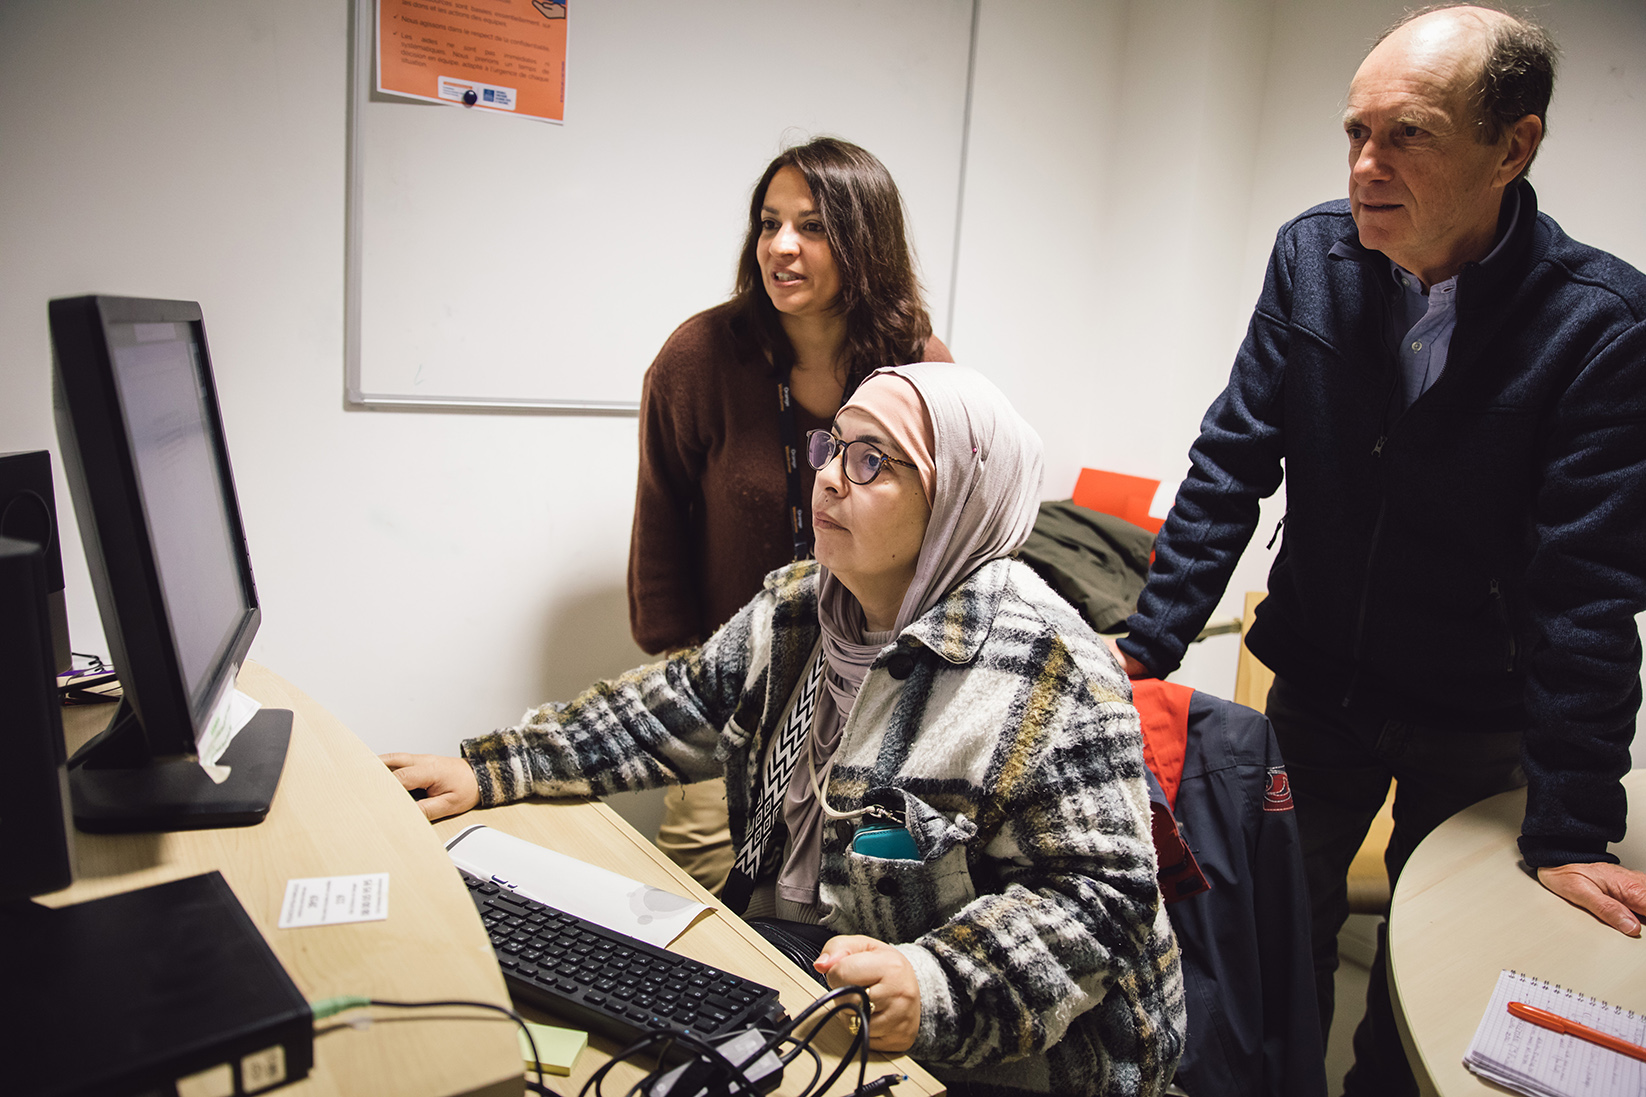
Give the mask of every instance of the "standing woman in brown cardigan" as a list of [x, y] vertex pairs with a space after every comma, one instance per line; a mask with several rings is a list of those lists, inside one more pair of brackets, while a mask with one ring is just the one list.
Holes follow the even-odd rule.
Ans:
[[[865, 149], [835, 138], [819, 138], [778, 155], [755, 184], [733, 298], [686, 321], [670, 336], [644, 378], [640, 416], [640, 466], [628, 574], [631, 631], [638, 646], [654, 654], [700, 643], [758, 593], [766, 573], [811, 553], [810, 497], [815, 474], [799, 448], [808, 430], [827, 430], [846, 396], [872, 371], [885, 365], [954, 360], [931, 328], [905, 231], [902, 199], [886, 167]], [[719, 891], [733, 863], [722, 782], [712, 780], [670, 789], [657, 844], [708, 889]]]

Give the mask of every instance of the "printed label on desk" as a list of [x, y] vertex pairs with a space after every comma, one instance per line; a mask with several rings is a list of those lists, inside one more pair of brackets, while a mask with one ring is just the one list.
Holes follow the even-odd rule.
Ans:
[[289, 880], [278, 925], [281, 929], [387, 919], [389, 877], [387, 873]]

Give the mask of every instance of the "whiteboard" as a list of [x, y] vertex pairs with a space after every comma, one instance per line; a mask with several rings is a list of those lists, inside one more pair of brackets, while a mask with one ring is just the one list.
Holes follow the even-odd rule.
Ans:
[[903, 193], [934, 329], [944, 331], [956, 248], [975, 0], [703, 0], [584, 0], [569, 7], [564, 126], [381, 95], [373, 89], [374, 3], [356, 0], [349, 141], [346, 281], [346, 394], [353, 407], [424, 406], [634, 413], [644, 370], [677, 324], [730, 296], [753, 184], [773, 156], [788, 146], [826, 133], [862, 144], [886, 164]]

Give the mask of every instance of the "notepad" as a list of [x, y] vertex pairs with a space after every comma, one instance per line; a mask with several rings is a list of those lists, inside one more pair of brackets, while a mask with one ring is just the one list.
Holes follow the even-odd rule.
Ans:
[[526, 1026], [535, 1042], [537, 1060], [532, 1057], [533, 1046], [523, 1031], [517, 1031], [522, 1058], [527, 1069], [564, 1076], [569, 1075], [578, 1057], [587, 1045], [588, 1037], [585, 1032], [527, 1021]]
[[1488, 1007], [1462, 1062], [1477, 1075], [1529, 1097], [1637, 1097], [1646, 1091], [1646, 1064], [1576, 1037], [1557, 1033], [1511, 1016], [1507, 1003], [1517, 1001], [1553, 1012], [1567, 1019], [1638, 1044], [1646, 1044], [1646, 1016], [1522, 973], [1501, 971]]

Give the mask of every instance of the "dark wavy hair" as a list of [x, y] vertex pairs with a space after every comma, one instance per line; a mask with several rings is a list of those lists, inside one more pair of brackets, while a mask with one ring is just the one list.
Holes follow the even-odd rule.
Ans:
[[751, 339], [776, 370], [787, 371], [794, 363], [794, 352], [766, 290], [757, 254], [766, 192], [774, 176], [785, 167], [793, 167], [803, 175], [820, 212], [826, 239], [841, 282], [833, 310], [845, 319], [846, 395], [876, 368], [921, 360], [932, 329], [906, 236], [902, 198], [886, 167], [867, 150], [838, 138], [822, 137], [784, 151], [770, 163], [753, 189], [746, 237], [739, 260], [733, 298], [743, 336]]
[[[1477, 140], [1485, 144], [1496, 144], [1507, 130], [1526, 115], [1535, 115], [1541, 121], [1544, 138], [1548, 132], [1547, 110], [1554, 86], [1558, 49], [1547, 31], [1528, 17], [1484, 3], [1438, 3], [1409, 12], [1378, 38], [1380, 44], [1389, 34], [1421, 16], [1458, 7], [1480, 7], [1508, 18], [1484, 20], [1483, 39], [1484, 52], [1471, 89], [1470, 100], [1474, 109]], [[1536, 148], [1517, 178], [1525, 177], [1536, 155]]]

